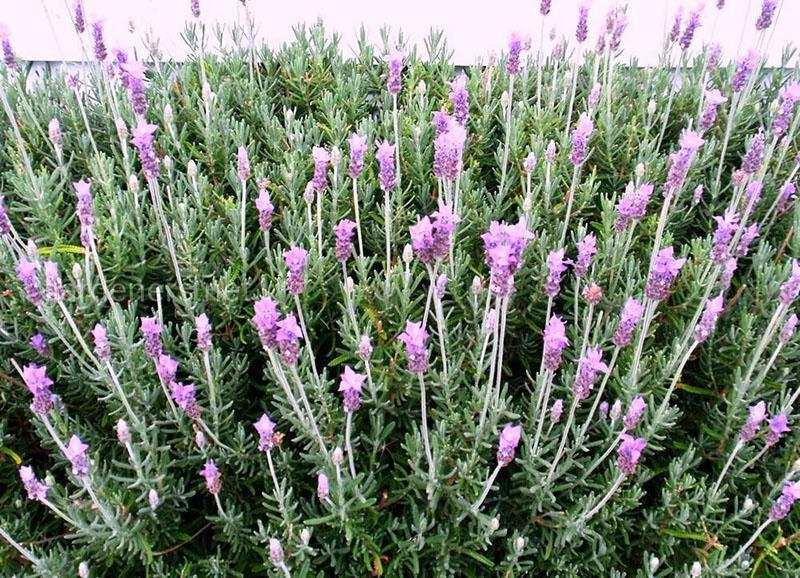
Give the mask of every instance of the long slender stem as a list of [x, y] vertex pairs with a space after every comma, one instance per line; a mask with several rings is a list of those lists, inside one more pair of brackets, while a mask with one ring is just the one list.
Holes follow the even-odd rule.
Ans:
[[397, 99], [397, 94], [392, 94], [393, 112], [393, 124], [395, 140], [395, 162], [396, 184], [399, 189], [401, 185], [400, 150], [401, 146], [399, 128], [399, 113]]
[[268, 465], [273, 483], [275, 495], [279, 502], [283, 505], [283, 494], [276, 474], [272, 457], [271, 450], [266, 452], [267, 457]]
[[738, 439], [736, 444], [730, 454], [719, 476], [711, 490], [710, 495], [715, 496], [724, 478], [738, 453], [742, 448], [744, 446], [744, 442], [740, 439]]
[[241, 230], [240, 235], [240, 252], [244, 268], [246, 256], [246, 217], [247, 195], [247, 182], [243, 178], [241, 181], [241, 192], [240, 215], [240, 226]]
[[19, 552], [21, 556], [27, 560], [37, 568], [41, 567], [41, 561], [28, 550], [12, 538], [4, 528], [0, 527], [0, 536]]
[[352, 412], [347, 412], [346, 422], [345, 441], [346, 450], [348, 455], [348, 459], [351, 476], [354, 480], [356, 477], [356, 472], [354, 462], [354, 457], [351, 440], [352, 424]]
[[421, 397], [421, 429], [425, 453], [429, 468], [429, 474], [432, 478], [434, 474], [434, 465], [429, 438], [427, 419], [427, 410], [426, 393], [423, 373], [418, 373]]
[[307, 419], [300, 407], [293, 393], [280, 363], [277, 359], [274, 352], [270, 349], [268, 352], [268, 356], [275, 376], [283, 390], [301, 426], [305, 425]]
[[321, 387], [321, 381], [317, 370], [315, 357], [311, 346], [300, 300], [298, 295], [294, 294], [294, 298], [297, 312], [304, 340], [305, 348], [309, 358], [313, 372], [317, 387]]
[[625, 474], [620, 473], [604, 497], [589, 511], [582, 517], [583, 522], [587, 521], [597, 514], [613, 496], [622, 484], [625, 478]]
[[362, 236], [359, 204], [360, 206], [358, 195], [357, 179], [352, 179], [352, 185], [353, 203], [356, 226], [359, 252], [359, 257], [364, 257], [363, 243]]
[[718, 568], [719, 570], [723, 570], [727, 568], [737, 561], [750, 547], [761, 534], [769, 525], [772, 521], [772, 518], [767, 518], [756, 530], [746, 543], [737, 551], [735, 555]]
[[309, 423], [316, 438], [325, 457], [328, 458], [329, 454], [323, 439], [317, 425], [316, 419], [312, 410], [305, 392], [305, 389], [300, 379], [295, 366], [290, 366], [290, 373], [294, 380], [300, 394], [301, 401], [305, 408]]
[[471, 506], [470, 511], [477, 512], [487, 497], [497, 477], [503, 466], [501, 463], [498, 463], [492, 473], [484, 484], [483, 489], [481, 494], [474, 504]]
[[322, 193], [319, 191], [317, 191], [316, 196], [316, 215], [317, 237], [318, 256], [321, 260], [322, 256], [322, 248], [323, 244], [322, 239]]
[[538, 374], [543, 376], [543, 381], [539, 388], [539, 394], [537, 398], [536, 412], [539, 416], [537, 428], [533, 444], [532, 453], [534, 456], [539, 448], [539, 444], [548, 408], [550, 393], [554, 374], [551, 370], [547, 370], [543, 373]]
[[203, 361], [209, 390], [208, 394], [212, 416], [212, 423], [216, 431], [219, 427], [218, 420], [217, 397], [210, 363], [209, 352], [205, 351], [203, 354]]
[[591, 421], [601, 401], [605, 388], [614, 369], [619, 353], [619, 347], [615, 347], [609, 365], [609, 371], [604, 374], [601, 384], [595, 395], [595, 399], [580, 431], [578, 436], [577, 445], [579, 445], [585, 437], [587, 431], [591, 424]]
[[576, 395], [572, 401], [567, 421], [562, 434], [559, 446], [548, 473], [547, 482], [549, 483], [553, 476], [563, 453], [575, 415], [579, 401]]
[[512, 124], [512, 118], [514, 83], [516, 75], [512, 74], [509, 79], [508, 96], [508, 105], [505, 113], [506, 129], [502, 164], [501, 169], [501, 180], [499, 190], [499, 194], [502, 199], [507, 173], [507, 171]]

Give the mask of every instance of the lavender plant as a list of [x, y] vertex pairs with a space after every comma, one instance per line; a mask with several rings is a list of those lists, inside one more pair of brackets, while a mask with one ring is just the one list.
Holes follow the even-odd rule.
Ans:
[[[778, 3], [767, 0], [752, 20], [759, 42], [725, 65], [716, 46], [693, 47], [694, 33], [723, 3], [678, 13], [666, 32], [660, 66], [647, 69], [622, 60], [625, 9], [615, 7], [603, 19], [581, 3], [574, 41], [559, 40], [550, 55], [523, 33], [512, 33], [506, 56], [483, 67], [455, 68], [439, 32], [418, 48], [385, 30], [377, 47], [362, 34], [354, 57], [344, 57], [339, 38], [319, 25], [297, 27], [295, 41], [274, 51], [256, 43], [253, 23], [216, 31], [219, 50], [197, 0], [187, 3], [188, 62], [165, 61], [155, 52], [108, 51], [102, 21], [86, 22], [82, 2], [75, 3], [74, 30], [93, 58], [78, 72], [55, 68], [34, 84], [13, 49], [13, 30], [2, 34], [0, 189], [0, 480], [0, 529], [3, 575], [78, 576], [422, 575], [483, 576], [787, 576], [800, 574], [800, 454], [794, 407], [800, 394], [797, 302], [800, 295], [800, 214], [796, 202], [800, 84], [791, 48], [778, 67], [766, 68], [763, 55]], [[552, 3], [541, 1], [542, 31]], [[595, 49], [585, 41], [599, 28]]]

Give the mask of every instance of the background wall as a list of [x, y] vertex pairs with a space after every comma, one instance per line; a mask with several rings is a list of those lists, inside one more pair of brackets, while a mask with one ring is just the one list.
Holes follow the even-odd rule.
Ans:
[[[432, 27], [444, 30], [457, 64], [474, 63], [503, 48], [511, 30], [518, 29], [531, 33], [534, 47], [538, 46], [542, 19], [539, 13], [539, 0], [247, 0], [259, 33], [272, 47], [292, 39], [292, 25], [322, 19], [328, 28], [342, 33], [344, 48], [353, 47], [359, 26], [363, 22], [372, 41], [379, 41], [379, 27], [388, 24], [394, 31], [402, 29], [410, 40], [422, 40]], [[188, 0], [84, 0], [87, 19], [103, 18], [109, 47], [142, 48], [145, 37], [157, 39], [163, 55], [180, 58], [187, 52], [181, 33], [185, 22], [191, 19]], [[71, 22], [72, 0], [0, 0], [0, 20], [8, 29], [13, 44], [20, 57], [30, 60], [80, 60], [82, 52]], [[727, 0], [722, 11], [716, 8], [717, 0], [707, 0], [703, 20], [693, 47], [697, 51], [703, 42], [712, 40], [722, 44], [724, 56], [733, 57], [754, 46], [757, 38], [754, 24], [760, 11], [761, 0]], [[626, 55], [637, 57], [642, 65], [654, 63], [677, 7], [683, 3], [676, 0], [628, 0], [629, 25], [622, 40]], [[768, 31], [765, 40], [771, 64], [779, 62], [783, 48], [800, 38], [800, 0], [782, 0], [779, 4], [777, 23]], [[578, 0], [552, 0], [552, 13], [545, 19], [545, 47], [552, 45], [547, 37], [552, 29], [573, 40]], [[209, 24], [229, 24], [246, 21], [245, 11], [239, 0], [200, 0], [203, 21]], [[590, 11], [588, 44], [593, 46], [608, 6], [621, 3], [611, 0], [595, 0]], [[685, 12], [694, 7], [698, 0], [687, 0]]]

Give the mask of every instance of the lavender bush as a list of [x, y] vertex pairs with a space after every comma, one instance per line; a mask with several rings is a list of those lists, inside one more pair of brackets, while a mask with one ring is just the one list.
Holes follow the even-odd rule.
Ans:
[[657, 68], [642, 69], [622, 57], [626, 10], [597, 14], [584, 3], [552, 54], [536, 52], [525, 34], [512, 34], [504, 59], [456, 70], [440, 33], [416, 48], [385, 32], [377, 47], [362, 38], [352, 59], [320, 25], [297, 28], [295, 41], [274, 52], [252, 42], [253, 23], [230, 31], [234, 49], [214, 50], [198, 1], [187, 3], [189, 62], [107, 49], [101, 21], [87, 21], [78, 1], [75, 30], [94, 59], [77, 74], [55, 71], [26, 87], [27, 65], [13, 54], [13, 30], [3, 36], [0, 228], [0, 379], [0, 529], [3, 575], [76, 576], [400, 576], [784, 576], [800, 574], [800, 519], [792, 506], [800, 497], [799, 439], [795, 416], [800, 356], [795, 336], [800, 275], [796, 189], [800, 85], [788, 50], [781, 66], [767, 69], [762, 58], [777, 3], [765, 0], [757, 17], [758, 45], [725, 65], [716, 46], [697, 46], [693, 33], [725, 3], [676, 14]]

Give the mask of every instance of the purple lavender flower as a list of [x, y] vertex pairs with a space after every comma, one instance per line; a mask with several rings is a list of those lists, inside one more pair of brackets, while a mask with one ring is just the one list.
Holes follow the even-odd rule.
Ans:
[[197, 334], [197, 347], [201, 352], [206, 353], [210, 352], [212, 345], [212, 341], [211, 334], [212, 326], [206, 314], [203, 313], [195, 318], [195, 326]]
[[791, 511], [793, 504], [800, 499], [800, 482], [786, 482], [784, 486], [781, 494], [774, 503], [769, 512], [769, 518], [773, 521], [779, 521], [786, 517]]
[[697, 205], [701, 201], [704, 192], [704, 188], [702, 183], [698, 184], [693, 193], [693, 205]]
[[402, 87], [401, 80], [401, 76], [403, 65], [404, 56], [402, 52], [396, 49], [394, 49], [384, 58], [388, 65], [387, 86], [388, 92], [394, 96], [399, 94]]
[[579, 362], [577, 374], [572, 387], [573, 393], [578, 401], [582, 401], [589, 397], [594, 386], [598, 373], [609, 373], [609, 367], [602, 360], [602, 352], [598, 347], [589, 348]]
[[429, 365], [426, 344], [429, 335], [423, 326], [421, 322], [417, 322], [407, 321], [405, 331], [400, 334], [398, 339], [404, 343], [406, 348], [408, 359], [409, 369], [412, 373], [421, 374], [425, 372]]
[[528, 230], [525, 218], [520, 218], [517, 224], [511, 226], [494, 220], [490, 225], [489, 231], [481, 236], [484, 243], [485, 258], [492, 272], [490, 290], [496, 295], [502, 297], [510, 295], [514, 288], [514, 275], [521, 265], [523, 253], [528, 243], [535, 236]]
[[33, 470], [30, 466], [22, 466], [19, 470], [19, 475], [27, 494], [28, 499], [43, 502], [47, 499], [48, 493], [50, 488], [44, 483], [37, 479]]
[[753, 223], [744, 229], [741, 236], [738, 246], [736, 247], [735, 254], [738, 256], [745, 256], [748, 254], [750, 245], [759, 235], [759, 223]]
[[364, 164], [364, 156], [367, 149], [367, 141], [366, 136], [354, 132], [348, 140], [350, 151], [350, 158], [348, 171], [350, 176], [354, 180], [358, 178], [363, 170]]
[[506, 466], [514, 460], [517, 447], [520, 441], [522, 430], [522, 426], [509, 423], [503, 429], [499, 437], [498, 450], [496, 455], [499, 465]]
[[80, 234], [81, 242], [85, 249], [90, 250], [92, 241], [94, 238], [93, 227], [95, 219], [93, 201], [93, 196], [91, 190], [91, 183], [84, 180], [72, 183], [78, 199], [75, 210], [82, 228]]
[[615, 207], [617, 214], [617, 218], [614, 223], [615, 231], [621, 234], [627, 229], [629, 223], [641, 220], [646, 214], [646, 209], [654, 188], [653, 184], [647, 183], [643, 184], [635, 189], [632, 182], [627, 185], [626, 190]]
[[409, 226], [409, 231], [411, 238], [411, 245], [415, 255], [422, 263], [429, 264], [435, 260], [434, 245], [433, 226], [429, 217], [425, 216], [414, 225]]
[[695, 340], [699, 343], [705, 342], [713, 332], [716, 326], [717, 321], [724, 308], [723, 301], [723, 295], [707, 300], [704, 311], [700, 320], [695, 327], [693, 333]]
[[108, 362], [111, 357], [111, 348], [106, 329], [102, 324], [97, 323], [92, 330], [92, 334], [95, 346], [94, 351], [95, 355], [103, 362]]
[[448, 278], [446, 274], [442, 273], [437, 278], [435, 284], [435, 295], [440, 302], [444, 297], [448, 281]]
[[56, 397], [50, 390], [54, 382], [46, 375], [46, 367], [33, 364], [29, 364], [23, 367], [22, 376], [24, 383], [33, 396], [33, 398], [30, 408], [33, 413], [40, 415], [45, 415], [52, 410]]
[[356, 223], [348, 219], [342, 219], [334, 228], [334, 233], [336, 237], [336, 242], [335, 253], [337, 261], [343, 263], [347, 261], [352, 255], [353, 248], [352, 241], [356, 226]]
[[592, 232], [578, 242], [578, 255], [573, 268], [573, 272], [577, 278], [582, 278], [588, 271], [592, 256], [599, 252], [596, 246], [597, 238]]
[[746, 175], [752, 175], [758, 172], [763, 161], [765, 144], [765, 135], [762, 127], [752, 138], [747, 151], [742, 161], [742, 169]]
[[97, 61], [101, 62], [105, 61], [108, 55], [103, 35], [103, 23], [100, 19], [92, 23], [92, 33], [94, 44], [94, 54]]
[[190, 419], [196, 420], [200, 419], [202, 413], [202, 409], [196, 400], [196, 393], [194, 384], [185, 384], [181, 382], [174, 382], [171, 386], [171, 395], [176, 404], [179, 406]]
[[795, 105], [800, 99], [800, 82], [793, 82], [786, 85], [780, 92], [780, 102], [778, 111], [772, 123], [772, 131], [775, 136], [780, 136], [784, 134], [789, 126]]
[[679, 40], [680, 36], [683, 14], [683, 6], [679, 5], [674, 16], [673, 25], [670, 32], [670, 42], [676, 42]]
[[686, 261], [685, 258], [674, 259], [674, 251], [673, 247], [668, 247], [660, 250], [655, 260], [645, 291], [645, 295], [650, 299], [658, 301], [666, 299], [669, 295], [671, 286]]
[[153, 145], [154, 134], [158, 126], [146, 122], [144, 118], [140, 117], [137, 125], [132, 130], [133, 137], [131, 141], [138, 150], [143, 171], [148, 179], [154, 179], [158, 177], [159, 173], [159, 163]]
[[546, 16], [550, 13], [552, 0], [541, 0], [540, 5], [540, 13], [542, 16]]
[[791, 305], [797, 298], [800, 293], [800, 261], [796, 260], [792, 261], [790, 278], [780, 287], [780, 299], [781, 303], [787, 306]]
[[588, 33], [588, 24], [589, 2], [584, 0], [578, 7], [578, 20], [576, 28], [576, 38], [579, 43], [583, 43], [587, 39]]
[[670, 165], [667, 178], [664, 187], [664, 193], [666, 197], [677, 192], [682, 187], [689, 169], [692, 159], [697, 150], [701, 147], [704, 142], [699, 133], [684, 129], [681, 135], [680, 142], [680, 150], [670, 155]]
[[546, 160], [550, 165], [554, 162], [556, 155], [556, 145], [554, 141], [550, 140], [547, 146], [545, 152], [545, 156]]
[[433, 171], [436, 176], [442, 178], [453, 179], [457, 178], [462, 166], [462, 158], [466, 137], [466, 129], [461, 125], [453, 122], [448, 129], [437, 136], [434, 141], [434, 158]]
[[615, 12], [615, 21], [614, 26], [609, 44], [609, 47], [612, 52], [619, 50], [622, 35], [627, 27], [628, 21], [627, 17], [623, 9], [617, 9]]
[[777, 0], [763, 0], [761, 12], [755, 26], [757, 31], [763, 31], [771, 26], [773, 18], [777, 4]]
[[162, 351], [162, 344], [160, 335], [162, 331], [162, 327], [157, 321], [155, 317], [141, 317], [141, 331], [145, 337], [145, 350], [148, 356], [152, 359], [157, 360]]
[[713, 43], [708, 49], [708, 51], [705, 65], [706, 69], [709, 73], [714, 71], [718, 65], [720, 60], [722, 47], [720, 43]]
[[314, 163], [314, 175], [312, 181], [314, 185], [314, 190], [320, 194], [326, 190], [327, 186], [327, 168], [330, 161], [330, 155], [328, 151], [322, 147], [315, 146], [312, 150], [312, 155]]
[[292, 366], [296, 365], [299, 355], [299, 341], [302, 336], [302, 330], [298, 323], [294, 314], [287, 314], [282, 320], [277, 322], [277, 331], [275, 336], [282, 360], [287, 366]]
[[763, 400], [749, 407], [749, 414], [746, 423], [741, 429], [739, 433], [740, 440], [745, 443], [751, 441], [757, 434], [763, 422], [767, 417], [766, 405]]
[[609, 411], [609, 415], [610, 421], [612, 426], [619, 418], [622, 412], [622, 401], [618, 398], [612, 405]]
[[549, 298], [555, 298], [560, 291], [561, 276], [566, 270], [571, 261], [564, 258], [564, 248], [552, 251], [548, 255], [547, 260], [548, 274], [544, 292]]
[[83, 4], [83, 0], [75, 0], [74, 5], [73, 21], [76, 31], [81, 35], [85, 30], [85, 18]]
[[200, 17], [200, 5], [199, 0], [190, 0], [190, 7], [193, 17], [198, 18]]
[[259, 451], [263, 451], [267, 452], [272, 450], [275, 445], [274, 438], [276, 425], [265, 412], [256, 423], [253, 424], [259, 436], [259, 443], [258, 447]]
[[543, 334], [543, 341], [544, 345], [543, 356], [543, 365], [545, 369], [555, 372], [560, 367], [563, 350], [569, 345], [569, 340], [566, 336], [566, 326], [563, 320], [556, 315], [552, 315], [546, 325]]
[[508, 54], [506, 66], [507, 73], [510, 75], [514, 75], [519, 74], [521, 67], [520, 57], [522, 51], [527, 49], [530, 44], [530, 39], [528, 36], [516, 31], [513, 31], [509, 39], [508, 48]]
[[452, 205], [445, 202], [440, 198], [438, 202], [438, 210], [432, 213], [433, 244], [432, 249], [435, 257], [441, 259], [446, 258], [449, 254], [455, 227], [460, 221], [460, 216], [453, 211]]
[[246, 181], [250, 178], [251, 171], [247, 148], [241, 144], [237, 150], [237, 175], [240, 181]]
[[276, 301], [269, 297], [261, 297], [254, 305], [255, 313], [251, 319], [258, 332], [260, 340], [265, 351], [272, 349], [277, 345], [277, 334], [278, 328], [277, 324], [281, 314], [278, 308]]
[[713, 126], [717, 117], [717, 110], [719, 106], [727, 101], [727, 100], [718, 89], [705, 90], [705, 105], [700, 122], [700, 127], [701, 131], [706, 131]]
[[259, 185], [259, 194], [255, 200], [255, 205], [259, 215], [259, 227], [261, 231], [265, 232], [270, 230], [272, 226], [272, 220], [274, 208], [268, 191], [265, 184], [263, 187]]
[[58, 119], [54, 117], [49, 121], [48, 126], [48, 137], [50, 141], [53, 145], [59, 156], [62, 147], [63, 141], [63, 137], [59, 121]]
[[788, 180], [781, 189], [776, 204], [776, 211], [778, 215], [782, 215], [787, 209], [790, 203], [795, 200], [796, 187], [794, 183]]
[[631, 475], [635, 473], [639, 461], [640, 461], [642, 453], [647, 444], [645, 438], [635, 438], [625, 433], [620, 435], [621, 441], [618, 450], [617, 466], [621, 473], [625, 475]]
[[679, 42], [680, 46], [684, 51], [689, 49], [697, 28], [700, 26], [700, 16], [704, 7], [702, 3], [690, 12], [688, 21]]
[[200, 471], [200, 475], [205, 479], [207, 489], [211, 494], [215, 496], [219, 494], [222, 486], [221, 474], [213, 459], [205, 463], [204, 468]]
[[576, 166], [581, 164], [586, 160], [588, 140], [592, 133], [594, 127], [590, 117], [587, 113], [582, 113], [572, 134], [572, 150], [570, 156], [570, 161]]
[[741, 91], [743, 89], [755, 67], [758, 59], [758, 55], [755, 51], [751, 50], [739, 61], [738, 60], [736, 70], [732, 78], [731, 83], [732, 90], [736, 93]]
[[644, 307], [637, 301], [633, 298], [629, 297], [622, 310], [619, 323], [613, 337], [613, 342], [616, 347], [620, 348], [628, 346], [632, 339], [633, 332], [638, 324], [644, 311]]
[[124, 419], [119, 419], [115, 427], [116, 435], [118, 440], [121, 444], [126, 445], [131, 442], [131, 437], [129, 427], [127, 423]]
[[785, 344], [792, 338], [798, 325], [799, 320], [797, 314], [792, 314], [787, 320], [784, 325], [779, 336], [780, 341]]
[[30, 260], [26, 256], [21, 258], [16, 268], [16, 272], [25, 292], [27, 298], [30, 303], [38, 308], [42, 303], [42, 297], [38, 275], [39, 267], [39, 262]]
[[285, 263], [288, 269], [287, 289], [294, 295], [298, 295], [302, 293], [305, 285], [304, 276], [304, 272], [306, 265], [308, 252], [300, 246], [294, 246], [289, 250], [285, 251], [283, 255]]
[[358, 351], [358, 355], [361, 360], [366, 363], [371, 357], [373, 350], [370, 339], [369, 335], [362, 335], [359, 341]]
[[158, 358], [156, 366], [158, 376], [163, 383], [168, 386], [173, 386], [176, 381], [177, 372], [179, 365], [178, 361], [167, 355], [161, 354]]
[[377, 145], [376, 158], [379, 164], [379, 182], [382, 191], [389, 191], [395, 186], [396, 180], [394, 159], [395, 153], [395, 145], [389, 143], [385, 141], [378, 141]]
[[623, 426], [626, 431], [633, 431], [639, 423], [645, 412], [647, 405], [644, 399], [640, 396], [636, 396], [631, 402], [623, 419]]
[[455, 80], [450, 82], [451, 89], [448, 96], [453, 106], [454, 117], [460, 126], [466, 126], [469, 115], [469, 93], [467, 89], [467, 77], [465, 73], [460, 73]]
[[64, 297], [64, 290], [58, 268], [58, 264], [51, 260], [44, 262], [45, 281], [46, 289], [45, 293], [47, 300], [58, 302], [62, 301]]
[[452, 117], [443, 110], [439, 110], [433, 112], [433, 117], [431, 124], [435, 129], [434, 139], [438, 137], [443, 133], [447, 131], [452, 124], [456, 122]]
[[366, 375], [355, 372], [350, 366], [345, 366], [340, 382], [339, 391], [342, 392], [345, 412], [352, 413], [358, 410], [361, 404], [360, 397], [364, 381], [368, 378]]
[[81, 441], [77, 435], [72, 435], [66, 447], [66, 456], [71, 463], [73, 475], [79, 478], [86, 478], [89, 474], [89, 469], [90, 465], [88, 455], [89, 446]]
[[531, 175], [535, 168], [537, 160], [535, 153], [532, 150], [525, 158], [523, 161], [523, 169], [526, 175]]
[[46, 358], [49, 354], [47, 341], [43, 335], [38, 333], [30, 337], [29, 344], [39, 355]]
[[550, 415], [550, 419], [552, 424], [557, 424], [560, 420], [563, 414], [563, 399], [557, 399], [553, 404], [551, 408]]
[[730, 256], [729, 245], [735, 234], [738, 229], [739, 224], [738, 220], [739, 216], [736, 211], [729, 207], [722, 216], [715, 216], [714, 218], [717, 224], [717, 227], [713, 236], [713, 242], [710, 255], [712, 262], [719, 265], [725, 262]]
[[12, 230], [12, 225], [10, 220], [8, 216], [7, 210], [5, 206], [5, 197], [2, 195], [0, 195], [0, 236], [4, 236], [9, 234]]
[[774, 416], [768, 420], [768, 430], [766, 434], [766, 445], [770, 447], [775, 445], [779, 442], [783, 435], [785, 433], [789, 432], [788, 421], [787, 415], [782, 413]]
[[145, 89], [145, 76], [146, 68], [139, 62], [131, 61], [133, 62], [123, 62], [120, 66], [122, 74], [123, 83], [128, 90], [130, 100], [132, 108], [135, 114], [142, 117], [147, 112], [148, 106]]
[[735, 257], [731, 257], [725, 261], [722, 273], [720, 277], [720, 288], [723, 292], [728, 289], [738, 265], [738, 261]]
[[596, 108], [599, 102], [602, 85], [599, 83], [595, 83], [593, 86], [588, 98], [588, 108], [591, 110]]
[[10, 42], [10, 38], [8, 30], [4, 26], [0, 26], [0, 44], [2, 47], [4, 62], [9, 69], [12, 69], [16, 67], [16, 55]]

